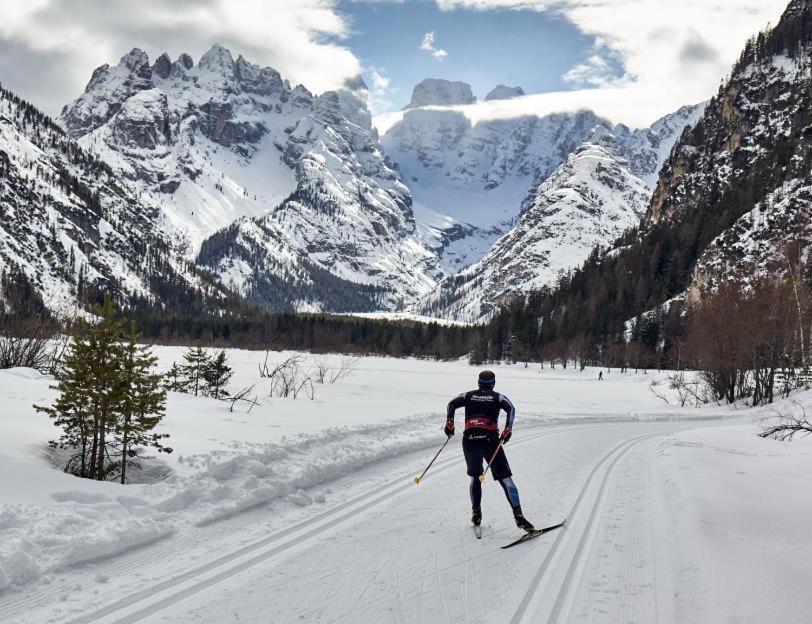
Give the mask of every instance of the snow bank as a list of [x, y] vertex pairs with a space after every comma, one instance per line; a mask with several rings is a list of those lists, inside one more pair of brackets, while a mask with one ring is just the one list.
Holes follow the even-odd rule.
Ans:
[[[800, 622], [809, 620], [809, 571], [812, 567], [812, 546], [809, 539], [809, 520], [812, 516], [812, 438], [785, 443], [757, 438], [758, 423], [733, 426], [701, 428], [677, 434], [662, 444], [653, 467], [659, 479], [655, 486], [654, 507], [659, 517], [660, 548], [656, 554], [662, 587], [681, 587], [681, 591], [671, 594], [661, 591], [658, 600], [667, 621], [695, 621]], [[807, 408], [812, 404], [812, 395], [807, 392], [798, 397]]]
[[[23, 586], [64, 569], [132, 549], [193, 526], [201, 526], [273, 501], [281, 511], [326, 502], [312, 489], [378, 462], [439, 444], [447, 400], [474, 385], [477, 371], [465, 362], [442, 363], [384, 358], [361, 358], [355, 362], [352, 373], [340, 383], [317, 385], [315, 401], [269, 398], [256, 369], [265, 353], [229, 350], [229, 361], [235, 369], [232, 391], [254, 384], [258, 405], [249, 412], [239, 406], [232, 414], [227, 403], [186, 395], [170, 394], [164, 426], [175, 453], [162, 462], [154, 461], [140, 478], [150, 483], [119, 484], [78, 479], [54, 467], [46, 442], [57, 434], [48, 417], [33, 410], [32, 403], [47, 404], [56, 397], [49, 378], [21, 369], [0, 372], [0, 393], [5, 399], [0, 421], [4, 433], [0, 440], [0, 589]], [[511, 396], [518, 409], [516, 429], [550, 422], [657, 419], [708, 415], [705, 410], [682, 411], [666, 406], [649, 392], [649, 382], [659, 376], [611, 373], [598, 383], [597, 371], [551, 370], [519, 365], [496, 367], [498, 388]], [[158, 347], [159, 365], [164, 370], [181, 357], [182, 348]], [[344, 355], [318, 357], [333, 368], [347, 362]], [[291, 353], [270, 353], [269, 363], [286, 359]], [[316, 357], [307, 355], [304, 366], [316, 366]]]

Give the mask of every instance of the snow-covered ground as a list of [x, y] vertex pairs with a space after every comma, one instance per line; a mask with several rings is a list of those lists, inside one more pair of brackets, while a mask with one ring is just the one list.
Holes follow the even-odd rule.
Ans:
[[[812, 603], [807, 591], [812, 574], [808, 526], [812, 511], [812, 445], [807, 441], [784, 444], [756, 438], [755, 412], [716, 407], [697, 410], [668, 406], [648, 390], [659, 374], [608, 373], [600, 382], [595, 371], [517, 365], [496, 367], [499, 390], [511, 396], [519, 411], [508, 453], [527, 516], [539, 526], [570, 518], [566, 528], [509, 551], [499, 549], [518, 534], [500, 490], [489, 480], [485, 485], [483, 539], [476, 542], [470, 529], [467, 483], [457, 436], [419, 487], [412, 481], [443, 440], [441, 428], [448, 399], [473, 385], [476, 370], [467, 364], [365, 357], [354, 362], [353, 372], [340, 383], [317, 385], [315, 400], [269, 399], [256, 370], [264, 353], [228, 351], [236, 371], [232, 390], [255, 384], [260, 404], [252, 409], [184, 395], [170, 395], [164, 427], [176, 452], [150, 467], [139, 484], [96, 483], [71, 477], [51, 467], [46, 442], [56, 434], [50, 422], [30, 406], [54, 398], [48, 379], [24, 368], [0, 372], [0, 496], [0, 621], [5, 622], [537, 622], [721, 622], [804, 621]], [[157, 348], [163, 368], [180, 359], [181, 348]], [[321, 356], [306, 356], [304, 366], [314, 367]], [[335, 368], [347, 357], [324, 356]], [[271, 353], [274, 363], [291, 354]]]

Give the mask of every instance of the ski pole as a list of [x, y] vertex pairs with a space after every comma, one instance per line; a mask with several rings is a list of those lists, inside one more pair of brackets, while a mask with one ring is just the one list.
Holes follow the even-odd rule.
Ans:
[[486, 476], [491, 467], [491, 463], [492, 464], [497, 454], [501, 448], [503, 444], [503, 440], [500, 440], [498, 445], [496, 449], [488, 462], [487, 466], [483, 474], [479, 478], [480, 482], [484, 482]]
[[435, 455], [434, 457], [423, 472], [419, 477], [414, 477], [415, 484], [419, 484], [422, 479], [444, 449], [452, 437], [449, 435], [447, 439]]

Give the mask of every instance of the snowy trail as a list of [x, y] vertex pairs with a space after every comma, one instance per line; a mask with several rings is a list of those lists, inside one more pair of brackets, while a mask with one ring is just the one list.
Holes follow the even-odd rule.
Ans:
[[568, 621], [568, 615], [585, 568], [585, 554], [595, 535], [597, 519], [600, 513], [607, 484], [618, 462], [634, 447], [642, 441], [663, 434], [651, 434], [636, 437], [620, 443], [603, 456], [592, 470], [568, 516], [571, 520], [558, 534], [556, 539], [530, 583], [527, 591], [511, 619], [511, 624], [519, 624], [523, 622], [551, 622]]
[[[52, 609], [56, 598], [73, 592], [80, 587], [80, 579], [87, 576], [87, 569], [63, 575], [64, 579], [23, 594], [6, 596], [0, 602], [0, 620], [12, 619], [22, 622], [42, 620], [42, 610], [49, 610], [48, 621], [93, 622], [139, 622], [149, 615], [175, 602], [200, 591], [251, 566], [277, 556], [293, 548], [300, 548], [330, 528], [357, 517], [365, 511], [405, 492], [415, 489], [412, 479], [414, 470], [395, 479], [376, 483], [368, 473], [360, 477], [375, 486], [366, 494], [351, 498], [307, 520], [268, 534], [267, 527], [285, 526], [284, 522], [272, 522], [276, 505], [266, 505], [239, 514], [230, 519], [202, 526], [107, 561], [100, 562], [94, 567], [97, 575], [109, 579], [127, 578], [131, 573], [151, 569], [159, 556], [162, 561], [170, 561], [177, 557], [179, 563], [168, 571], [180, 572], [166, 579], [167, 569], [161, 570], [162, 581], [141, 588], [127, 596], [92, 612], [75, 619], [70, 619], [70, 613], [82, 613], [82, 605], [75, 604], [65, 609]], [[575, 426], [539, 427], [529, 430], [524, 439], [513, 445], [520, 446], [537, 439], [596, 426]], [[242, 546], [222, 556], [207, 559], [201, 566], [195, 554], [222, 551], [222, 542], [233, 542], [242, 534]], [[427, 479], [442, 474], [445, 470], [463, 464], [457, 453], [447, 455], [436, 463]], [[423, 460], [426, 452], [406, 453], [400, 460], [410, 465]], [[93, 608], [93, 598], [83, 606]], [[263, 539], [250, 539], [258, 534], [264, 535]], [[376, 466], [363, 472], [374, 473]], [[125, 584], [122, 588], [126, 591], [131, 588]], [[195, 563], [191, 568], [183, 563]], [[120, 597], [120, 591], [113, 595]]]
[[[298, 525], [171, 580], [155, 585], [82, 618], [71, 620], [72, 624], [153, 622], [268, 621], [268, 609], [273, 608], [276, 617], [269, 621], [368, 622], [504, 622], [511, 622], [569, 621], [605, 505], [605, 496], [614, 471], [630, 451], [648, 439], [657, 439], [684, 426], [656, 425], [573, 427], [534, 433], [511, 445], [510, 456], [524, 485], [523, 494], [532, 501], [538, 479], [532, 479], [527, 466], [538, 458], [540, 449], [556, 446], [549, 463], [562, 462], [549, 476], [557, 482], [548, 496], [559, 500], [549, 519], [560, 520], [569, 511], [570, 525], [556, 535], [508, 554], [498, 548], [517, 534], [504, 513], [504, 503], [490, 486], [484, 502], [498, 517], [498, 524], [485, 523], [483, 542], [475, 542], [466, 518], [451, 505], [465, 498], [459, 487], [460, 458], [446, 458], [431, 474], [431, 488], [419, 493], [406, 475], [377, 490], [324, 513], [305, 525]], [[428, 519], [439, 526], [417, 544], [412, 538]], [[502, 597], [492, 587], [506, 582], [514, 589]], [[395, 500], [401, 503], [403, 518], [390, 519]]]

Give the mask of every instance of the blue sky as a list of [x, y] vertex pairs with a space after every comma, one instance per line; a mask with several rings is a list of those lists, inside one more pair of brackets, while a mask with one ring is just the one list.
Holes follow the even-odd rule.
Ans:
[[[462, 8], [442, 11], [433, 1], [419, 1], [406, 3], [370, 3], [344, 2], [337, 9], [348, 19], [349, 35], [342, 43], [358, 57], [364, 69], [365, 78], [373, 91], [376, 80], [372, 71], [390, 81], [387, 93], [374, 94], [371, 103], [374, 114], [399, 109], [409, 102], [412, 87], [423, 78], [432, 77], [466, 81], [480, 100], [496, 84], [521, 85], [527, 93], [543, 93], [575, 88], [573, 84], [565, 81], [561, 76], [590, 56], [595, 44], [595, 38], [584, 34], [573, 24], [549, 12], [501, 9], [478, 11]], [[446, 56], [419, 48], [427, 32], [434, 33], [433, 49], [446, 51]], [[619, 75], [623, 73], [618, 65], [611, 70]]]
[[[53, 115], [82, 92], [96, 66], [115, 63], [134, 46], [145, 50], [153, 60], [166, 51], [173, 58], [185, 52], [197, 59], [216, 42], [259, 64], [275, 68], [294, 84], [302, 83], [315, 93], [337, 88], [361, 72], [370, 86], [370, 102], [379, 130], [392, 121], [410, 97], [412, 86], [427, 76], [469, 81], [480, 100], [495, 84], [522, 85], [528, 97], [465, 107], [472, 120], [589, 108], [613, 121], [641, 128], [682, 106], [712, 97], [748, 38], [770, 22], [775, 24], [790, 0], [140, 0], [135, 12], [131, 0], [72, 0], [0, 1], [0, 82]], [[434, 41], [420, 49], [427, 33], [433, 33]]]

